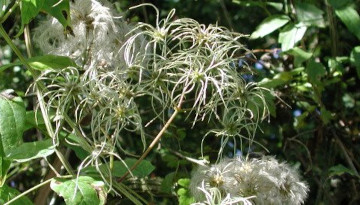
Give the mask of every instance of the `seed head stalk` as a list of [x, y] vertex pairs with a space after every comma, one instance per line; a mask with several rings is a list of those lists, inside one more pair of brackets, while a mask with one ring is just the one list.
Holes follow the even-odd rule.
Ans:
[[129, 170], [118, 180], [119, 183], [123, 181], [130, 173], [130, 172], [134, 170], [149, 153], [154, 147], [161, 138], [170, 125], [173, 121], [177, 115], [181, 110], [181, 105], [182, 105], [185, 93], [183, 92], [179, 100], [179, 101], [178, 105], [174, 108], [174, 112], [157, 135], [145, 151], [141, 156]]

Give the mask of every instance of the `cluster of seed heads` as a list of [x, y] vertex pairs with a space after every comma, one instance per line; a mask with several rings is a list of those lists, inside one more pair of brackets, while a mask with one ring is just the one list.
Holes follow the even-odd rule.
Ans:
[[34, 32], [34, 41], [43, 53], [71, 57], [78, 65], [60, 70], [46, 70], [39, 79], [48, 86], [44, 96], [47, 101], [48, 109], [55, 112], [57, 127], [62, 125], [65, 113], [70, 116], [86, 138], [95, 146], [107, 140], [112, 144], [119, 145], [118, 141], [121, 130], [139, 132], [144, 143], [144, 136], [141, 119], [138, 108], [134, 100], [137, 96], [142, 95], [142, 90], [138, 89], [138, 85], [129, 83], [128, 74], [129, 69], [125, 62], [122, 46], [127, 39], [126, 34], [131, 30], [131, 26], [124, 21], [121, 16], [115, 16], [115, 12], [111, 10], [108, 2], [101, 2], [94, 0], [78, 0], [71, 3], [70, 15], [73, 34], [64, 34], [62, 25], [54, 18], [50, 18], [39, 25]]
[[219, 163], [208, 167], [200, 167], [195, 171], [191, 180], [190, 188], [193, 195], [200, 204], [224, 204], [220, 202], [225, 199], [231, 204], [246, 204], [267, 205], [290, 204], [294, 205], [303, 204], [309, 190], [308, 185], [300, 180], [297, 170], [284, 163], [280, 163], [273, 157], [268, 156], [258, 159], [254, 158], [250, 159], [244, 159], [240, 158], [232, 159], [225, 159]]
[[[186, 18], [174, 18], [176, 12], [172, 10], [165, 18], [160, 20], [158, 9], [151, 4], [142, 4], [154, 8], [156, 12], [155, 26], [145, 23], [130, 25], [112, 10], [109, 2], [94, 0], [71, 0], [70, 11], [72, 34], [64, 34], [62, 25], [53, 17], [41, 22], [34, 32], [34, 40], [37, 47], [46, 54], [67, 56], [75, 61], [76, 66], [60, 69], [51, 69], [44, 71], [38, 79], [47, 87], [43, 91], [43, 98], [46, 102], [48, 111], [56, 125], [56, 138], [63, 129], [72, 132], [76, 129], [93, 147], [96, 153], [89, 156], [81, 165], [99, 164], [98, 158], [106, 162], [104, 155], [113, 155], [121, 160], [116, 151], [121, 150], [125, 151], [121, 145], [121, 139], [127, 132], [140, 136], [145, 148], [145, 125], [155, 121], [164, 122], [170, 110], [177, 109], [187, 113], [187, 117], [194, 125], [199, 121], [215, 121], [219, 127], [209, 131], [206, 136], [213, 134], [221, 138], [223, 147], [230, 138], [237, 140], [247, 139], [252, 142], [258, 122], [269, 114], [265, 95], [271, 92], [253, 82], [247, 82], [241, 75], [252, 72], [244, 66], [240, 70], [233, 65], [249, 51], [238, 41], [245, 36], [216, 25], [206, 26], [192, 19]], [[144, 108], [139, 106], [138, 101], [148, 100], [153, 119], [148, 123], [143, 123], [142, 112]]]
[[[78, 0], [71, 4], [70, 14], [72, 23], [73, 35], [64, 34], [61, 24], [53, 17], [41, 23], [34, 33], [35, 44], [45, 53], [72, 57], [77, 66], [59, 70], [46, 70], [39, 79], [48, 86], [44, 96], [47, 101], [48, 109], [55, 112], [57, 127], [62, 127], [65, 113], [73, 119], [87, 139], [92, 138], [91, 142], [97, 144], [111, 138], [113, 144], [119, 144], [118, 139], [123, 131], [136, 132], [140, 134], [144, 143], [144, 132], [142, 118], [135, 99], [148, 96], [155, 118], [164, 121], [169, 110], [180, 107], [187, 112], [194, 125], [198, 120], [217, 120], [221, 126], [209, 132], [225, 138], [233, 137], [252, 139], [258, 121], [264, 118], [268, 113], [264, 92], [269, 92], [252, 82], [248, 84], [241, 76], [246, 70], [238, 70], [233, 65], [247, 50], [238, 40], [244, 36], [217, 25], [206, 26], [186, 17], [173, 20], [176, 11], [171, 11], [165, 19], [159, 20], [159, 13], [156, 7], [156, 26], [140, 22], [133, 26], [129, 25], [111, 10], [106, 2], [101, 3], [95, 0]], [[86, 126], [86, 120], [90, 118], [90, 126]], [[142, 6], [154, 6], [149, 3]]]

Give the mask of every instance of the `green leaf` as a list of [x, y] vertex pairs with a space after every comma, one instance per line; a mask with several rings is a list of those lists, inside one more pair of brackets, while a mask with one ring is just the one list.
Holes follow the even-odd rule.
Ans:
[[174, 184], [174, 180], [176, 176], [176, 173], [174, 172], [170, 172], [172, 173], [167, 174], [161, 184], [161, 191], [165, 193], [171, 194], [173, 190]]
[[350, 109], [355, 107], [356, 103], [356, 101], [350, 94], [346, 93], [345, 93], [342, 98], [342, 101], [345, 107], [349, 109], [350, 107]]
[[190, 179], [186, 178], [183, 178], [178, 180], [178, 185], [182, 187], [178, 189], [177, 193], [178, 197], [179, 205], [186, 205], [191, 204], [195, 202], [195, 200], [191, 195], [190, 190], [189, 192]]
[[283, 85], [287, 83], [291, 80], [292, 80], [292, 73], [290, 72], [281, 72], [277, 74], [271, 79], [267, 78], [265, 78], [257, 84], [260, 85], [258, 86], [269, 88], [274, 88]]
[[178, 180], [178, 185], [179, 185], [186, 188], [189, 187], [190, 183], [190, 179], [188, 178], [182, 178]]
[[329, 58], [328, 60], [328, 64], [329, 72], [333, 74], [331, 75], [336, 78], [337, 76], [341, 76], [345, 71], [345, 69], [341, 62], [339, 61], [335, 58]]
[[350, 32], [352, 32], [360, 41], [360, 17], [356, 10], [350, 6], [347, 6], [347, 7], [340, 9], [335, 10], [336, 15], [340, 18], [340, 19], [346, 26]]
[[312, 61], [311, 59], [306, 67], [305, 71], [308, 75], [309, 82], [313, 84], [314, 85], [315, 83], [315, 85], [320, 83], [320, 78], [326, 74], [326, 71], [324, 66], [319, 62], [316, 62], [313, 58]]
[[267, 114], [265, 108], [269, 108], [271, 115], [276, 115], [274, 101], [273, 103], [274, 97], [274, 95], [270, 92], [265, 90], [262, 91], [263, 96], [255, 95], [249, 95], [247, 99], [247, 109], [251, 111], [252, 115], [255, 119], [264, 119], [264, 116], [265, 118]]
[[83, 160], [87, 157], [88, 157], [90, 153], [83, 149], [85, 148], [81, 147], [77, 136], [73, 134], [68, 134], [64, 132], [60, 132], [60, 137], [64, 139], [66, 138], [67, 140], [65, 141], [70, 143], [65, 143], [65, 145], [74, 151], [76, 156], [80, 159]]
[[283, 8], [283, 4], [278, 2], [273, 2], [255, 1], [233, 0], [232, 1], [233, 3], [242, 6], [250, 7], [253, 6], [258, 6], [262, 8], [267, 7], [265, 6], [270, 6], [274, 8], [279, 11], [281, 11]]
[[[127, 169], [133, 166], [137, 160], [136, 159], [128, 158], [124, 160], [128, 168], [124, 167], [126, 166], [120, 161], [114, 161], [113, 174], [113, 176], [117, 177], [121, 177], [129, 170]], [[140, 162], [140, 163], [132, 172], [134, 176], [140, 177], [140, 178], [148, 176], [155, 168], [149, 161], [145, 160], [144, 160]]]
[[350, 61], [353, 66], [355, 66], [358, 78], [360, 79], [360, 46], [358, 46], [354, 48], [353, 49], [350, 56]]
[[[5, 185], [0, 188], [0, 204], [3, 204], [7, 202], [13, 198], [20, 194], [21, 193], [17, 190], [9, 187], [10, 186]], [[11, 203], [11, 205], [31, 205], [33, 204], [29, 199], [28, 197], [24, 196], [23, 196]]]
[[0, 95], [0, 156], [5, 156], [15, 148], [19, 146], [23, 142], [22, 138], [25, 127], [25, 121], [26, 113], [25, 106], [20, 97], [16, 97], [10, 100]]
[[284, 15], [272, 15], [264, 20], [256, 29], [251, 35], [250, 38], [254, 39], [263, 37], [271, 33], [279, 28], [283, 26], [290, 21], [290, 18], [288, 16]]
[[300, 41], [303, 37], [307, 29], [307, 27], [301, 23], [295, 25], [293, 24], [289, 24], [283, 29], [282, 30], [279, 35], [279, 40], [278, 40], [282, 45], [282, 51], [284, 52], [294, 47], [296, 43]]
[[37, 16], [44, 4], [44, 2], [47, 0], [22, 0], [21, 2], [22, 4], [20, 8], [21, 8], [21, 27], [19, 33], [16, 35], [18, 36], [23, 32], [24, 26], [30, 22], [31, 22], [32, 19]]
[[73, 60], [68, 57], [64, 56], [46, 55], [42, 56], [39, 56], [28, 59], [29, 64], [35, 69], [38, 70], [42, 71], [48, 69], [60, 69], [65, 68], [70, 66], [75, 67], [77, 66]]
[[8, 152], [7, 159], [9, 159], [14, 160], [18, 162], [24, 162], [29, 161], [33, 159], [40, 158], [44, 158], [54, 153], [55, 151], [55, 147], [52, 142], [52, 139], [48, 139], [46, 140], [34, 142], [28, 142], [24, 143]]
[[186, 136], [186, 129], [184, 128], [180, 128], [176, 130], [176, 136], [181, 140], [183, 140]]
[[[117, 177], [121, 177], [134, 165], [137, 160], [132, 158], [128, 158], [124, 160], [126, 167], [122, 161], [114, 161], [113, 163], [112, 176]], [[140, 163], [132, 172], [133, 176], [141, 178], [148, 176], [155, 168], [149, 161], [145, 160], [144, 160], [140, 162]], [[84, 173], [91, 174], [96, 174], [97, 170], [93, 167], [89, 167], [84, 169]], [[99, 169], [102, 170], [107, 171], [107, 165], [103, 164], [99, 166]]]
[[303, 23], [305, 25], [310, 26], [325, 27], [323, 16], [322, 16], [324, 12], [316, 7], [315, 5], [306, 3], [298, 2], [295, 5], [296, 14], [299, 21]]
[[27, 111], [26, 114], [26, 119], [25, 130], [27, 130], [33, 128], [38, 128], [44, 125], [45, 125], [45, 123], [40, 111], [39, 112], [31, 111]]
[[11, 161], [8, 160], [3, 157], [0, 157], [0, 186], [1, 188], [4, 184], [6, 180], [7, 175], [7, 171], [8, 171], [10, 167]]
[[[70, 66], [75, 67], [77, 66], [75, 62], [71, 59], [68, 57], [64, 56], [46, 55], [42, 55], [44, 56], [39, 56], [27, 59], [27, 61], [32, 68], [36, 70], [43, 71], [49, 69], [60, 69], [65, 68]], [[23, 64], [20, 62], [15, 62], [13, 63], [7, 64], [0, 67], [0, 72], [4, 71], [4, 70], [14, 66], [21, 65]]]
[[288, 54], [293, 55], [295, 59], [294, 61], [294, 65], [297, 67], [301, 66], [302, 63], [307, 60], [311, 58], [313, 54], [309, 52], [307, 52], [298, 47], [295, 47], [285, 52], [284, 54]]
[[166, 166], [173, 168], [175, 168], [179, 166], [180, 164], [184, 164], [184, 160], [179, 160], [179, 158], [173, 155], [168, 154], [168, 155], [163, 156], [163, 160], [166, 162]]
[[43, 10], [48, 13], [54, 17], [62, 24], [65, 29], [66, 32], [72, 34], [73, 34], [73, 32], [71, 26], [70, 11], [70, 7], [69, 0], [62, 0], [61, 2], [58, 0], [46, 0], [44, 6], [43, 5]]
[[87, 176], [80, 176], [76, 179], [53, 179], [50, 185], [51, 189], [55, 191], [59, 196], [63, 197], [67, 205], [97, 205], [102, 204], [98, 194], [99, 190], [103, 194], [104, 187], [104, 183], [100, 181], [96, 181], [92, 178]]
[[324, 124], [324, 125], [328, 124], [333, 117], [331, 114], [332, 113], [325, 108], [326, 107], [321, 107], [320, 110], [320, 117]]
[[[294, 76], [296, 76], [300, 74], [304, 71], [305, 68], [303, 67], [298, 67], [300, 68], [295, 68], [290, 71], [283, 71], [274, 75], [272, 79], [266, 78], [265, 78], [257, 84], [260, 85], [258, 86], [269, 88], [273, 88], [287, 84], [289, 84], [294, 78]], [[274, 96], [274, 94], [270, 92], [271, 93], [267, 92], [270, 95]]]
[[272, 7], [279, 11], [281, 11], [283, 8], [283, 3], [275, 2], [265, 2], [267, 5]]
[[341, 9], [347, 6], [354, 1], [352, 0], [328, 0], [329, 4], [335, 9]]
[[352, 170], [346, 167], [341, 164], [338, 164], [338, 165], [331, 167], [329, 170], [330, 173], [329, 174], [330, 178], [332, 176], [340, 176], [344, 174], [349, 174], [353, 176], [357, 176], [355, 172]]

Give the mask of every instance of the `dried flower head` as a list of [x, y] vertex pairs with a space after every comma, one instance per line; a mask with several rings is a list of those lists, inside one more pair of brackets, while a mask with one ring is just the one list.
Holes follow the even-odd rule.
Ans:
[[115, 16], [109, 7], [96, 0], [78, 0], [71, 3], [70, 11], [71, 23], [73, 30], [73, 35], [68, 34], [64, 34], [62, 25], [54, 18], [50, 18], [43, 22], [35, 29], [34, 36], [35, 43], [44, 53], [67, 56], [75, 59], [79, 66], [83, 66], [88, 69], [95, 69], [100, 63], [102, 64], [106, 63], [110, 67], [124, 67], [124, 60], [120, 51], [121, 46], [125, 39], [125, 35], [131, 28], [122, 20], [120, 16]]
[[203, 201], [208, 199], [207, 194], [212, 193], [214, 188], [220, 193], [223, 198], [229, 197], [234, 198], [244, 197], [256, 204], [303, 204], [307, 196], [309, 189], [307, 183], [300, 181], [299, 172], [285, 163], [280, 163], [273, 157], [264, 157], [260, 159], [244, 159], [240, 158], [234, 159], [226, 159], [221, 162], [210, 167], [200, 167], [195, 171], [191, 181], [190, 188], [193, 195], [197, 201]]
[[[142, 89], [138, 89], [136, 84], [132, 84], [128, 79], [128, 67], [125, 62], [122, 47], [127, 38], [127, 34], [132, 28], [114, 12], [106, 0], [78, 0], [70, 2], [71, 23], [73, 34], [64, 34], [62, 25], [54, 18], [50, 17], [35, 28], [34, 36], [35, 45], [39, 47], [44, 53], [56, 55], [67, 56], [74, 60], [77, 66], [62, 69], [44, 71], [37, 80], [42, 82], [45, 86], [43, 97], [47, 104], [47, 108], [49, 113], [55, 109], [55, 117], [56, 131], [69, 127], [79, 132], [87, 141], [94, 150], [98, 150], [96, 155], [92, 154], [84, 160], [80, 169], [91, 164], [86, 162], [106, 163], [106, 157], [115, 155], [114, 150], [123, 150], [120, 144], [122, 132], [136, 132], [140, 134], [142, 141], [145, 147], [145, 140], [142, 122], [137, 105], [134, 101], [137, 96], [142, 95]], [[63, 119], [66, 114], [67, 120]]]

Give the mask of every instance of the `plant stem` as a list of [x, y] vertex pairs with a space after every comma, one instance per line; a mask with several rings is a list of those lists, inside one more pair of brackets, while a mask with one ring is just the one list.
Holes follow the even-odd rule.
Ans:
[[24, 29], [24, 36], [26, 48], [28, 57], [31, 58], [32, 56], [32, 45], [31, 41], [30, 32], [29, 25], [26, 25]]
[[1, 24], [6, 21], [6, 20], [17, 7], [19, 4], [19, 2], [17, 1], [15, 1], [14, 5], [10, 8], [8, 12], [0, 19], [0, 22]]
[[63, 155], [58, 149], [55, 149], [56, 154], [67, 171], [67, 172], [73, 176], [75, 176], [75, 174], [72, 169], [70, 164], [69, 163]]
[[30, 72], [30, 73], [34, 76], [32, 77], [36, 79], [38, 76], [37, 72], [31, 67], [23, 56], [20, 51], [15, 45], [7, 34], [2, 25], [1, 23], [0, 28], [0, 35], [4, 38], [7, 43], [15, 53], [18, 57], [19, 59], [25, 66]]
[[84, 150], [90, 153], [94, 150], [93, 149], [85, 139], [82, 134], [80, 130], [76, 127], [76, 125], [65, 112], [64, 114], [63, 112], [63, 116], [65, 120], [68, 124], [74, 131], [78, 141], [77, 141]]
[[140, 163], [149, 153], [161, 138], [164, 133], [170, 125], [175, 118], [178, 113], [179, 113], [179, 109], [175, 109], [174, 113], [172, 115], [169, 119], [164, 126], [157, 135], [146, 150], [141, 156], [135, 163], [118, 181], [119, 182], [123, 181], [125, 178], [126, 177], [129, 175], [130, 171], [134, 170]]
[[336, 29], [336, 19], [334, 16], [334, 12], [331, 6], [328, 2], [328, 0], [325, 0], [326, 9], [327, 17], [329, 22], [329, 26], [331, 41], [331, 48], [332, 56], [334, 57], [338, 56], [338, 51], [339, 53], [338, 46], [338, 32]]
[[184, 95], [185, 93], [183, 92], [181, 96], [178, 104], [177, 107], [174, 108], [174, 112], [157, 135], [146, 150], [141, 156], [135, 163], [118, 181], [119, 182], [123, 181], [128, 175], [129, 175], [130, 171], [134, 170], [149, 153], [161, 138], [167, 129], [173, 121], [179, 112], [180, 112], [182, 103], [183, 103]]
[[[52, 128], [51, 122], [50, 121], [47, 116], [48, 116], [46, 109], [44, 100], [42, 95], [40, 91], [40, 89], [44, 90], [46, 88], [45, 87], [40, 81], [36, 81], [39, 75], [29, 64], [24, 57], [20, 51], [12, 41], [6, 32], [1, 23], [0, 28], [0, 35], [4, 38], [7, 43], [12, 49], [26, 68], [28, 69], [35, 81], [36, 82], [35, 87], [37, 96], [42, 114], [44, 116], [45, 124], [47, 131], [51, 137], [51, 138], [55, 139], [55, 134]], [[60, 152], [56, 151], [56, 153], [59, 158], [63, 164], [68, 173], [72, 174], [73, 175], [74, 174], [71, 168], [64, 158], [64, 157]]]
[[145, 203], [146, 204], [148, 204], [149, 203], [145, 200], [135, 192], [133, 190], [129, 189], [128, 188], [128, 187], [120, 183], [114, 183], [113, 186], [119, 191], [133, 203], [136, 205], [142, 205], [142, 204], [139, 200], [139, 199]]
[[353, 163], [351, 158], [348, 153], [345, 146], [340, 139], [334, 130], [331, 130], [333, 135], [334, 136], [336, 141], [340, 148], [343, 153], [347, 163], [354, 173], [358, 176], [359, 176], [359, 174], [356, 168]]
[[[29, 193], [49, 183], [54, 179], [52, 178], [51, 178], [27, 190], [18, 195], [5, 203], [4, 205], [9, 205], [13, 202], [24, 196]], [[65, 175], [67, 176], [58, 177], [61, 178], [70, 178], [74, 176], [71, 175]]]
[[220, 0], [220, 4], [222, 9], [224, 13], [225, 18], [229, 26], [233, 31], [234, 29], [233, 23], [230, 17], [230, 15], [228, 11], [224, 2], [224, 0]]

